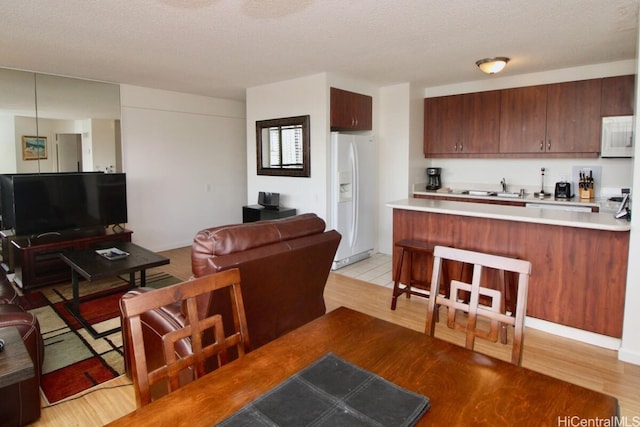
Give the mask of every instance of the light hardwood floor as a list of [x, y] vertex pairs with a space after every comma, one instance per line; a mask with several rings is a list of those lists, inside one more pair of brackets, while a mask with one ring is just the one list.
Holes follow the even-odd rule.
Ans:
[[[640, 420], [640, 366], [617, 361], [616, 352], [558, 337], [529, 328], [525, 331], [524, 367], [598, 391], [615, 396], [619, 399], [621, 416], [626, 417], [629, 426], [635, 420]], [[396, 311], [390, 311], [390, 259], [382, 255], [376, 255], [369, 260], [331, 273], [326, 287], [325, 296], [328, 312], [342, 305], [415, 330], [423, 331], [426, 317], [426, 300], [414, 297], [410, 299], [399, 298]], [[43, 409], [42, 417], [34, 426], [90, 426], [103, 425], [135, 409], [133, 388], [127, 377], [123, 376], [81, 394], [74, 399]], [[189, 248], [181, 248], [163, 253], [171, 258], [171, 264], [160, 269], [186, 281], [191, 275]], [[499, 344], [485, 344], [481, 339], [476, 346], [478, 350], [508, 360], [510, 348]], [[436, 336], [463, 345], [462, 335], [451, 330], [438, 323]]]

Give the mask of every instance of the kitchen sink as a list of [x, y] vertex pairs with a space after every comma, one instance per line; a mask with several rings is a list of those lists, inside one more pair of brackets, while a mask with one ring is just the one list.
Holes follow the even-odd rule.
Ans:
[[514, 198], [519, 198], [521, 197], [520, 193], [514, 192], [500, 192], [485, 190], [464, 190], [459, 193], [461, 194], [465, 194], [477, 196], [497, 197]]
[[499, 192], [495, 194], [499, 197], [514, 198], [519, 198], [521, 197], [520, 193], [514, 192]]
[[497, 193], [495, 191], [475, 190], [468, 190], [468, 194], [470, 195], [483, 196], [495, 196]]

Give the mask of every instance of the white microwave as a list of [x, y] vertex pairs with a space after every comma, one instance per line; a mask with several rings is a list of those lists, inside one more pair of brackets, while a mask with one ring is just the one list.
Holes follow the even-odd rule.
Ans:
[[602, 118], [601, 154], [601, 157], [633, 157], [633, 116], [611, 116]]

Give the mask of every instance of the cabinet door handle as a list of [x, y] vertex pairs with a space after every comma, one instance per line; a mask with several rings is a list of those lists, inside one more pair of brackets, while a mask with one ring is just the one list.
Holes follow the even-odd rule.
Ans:
[[543, 151], [544, 150], [544, 146], [543, 141], [540, 141], [540, 151]]
[[547, 151], [550, 151], [551, 149], [551, 140], [549, 139], [547, 147]]

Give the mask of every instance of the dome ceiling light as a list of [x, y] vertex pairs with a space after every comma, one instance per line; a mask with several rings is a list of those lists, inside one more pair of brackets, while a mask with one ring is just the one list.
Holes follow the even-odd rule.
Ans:
[[504, 69], [504, 68], [509, 61], [511, 59], [507, 57], [495, 57], [491, 58], [487, 58], [476, 61], [476, 65], [480, 68], [480, 70], [487, 74], [494, 74], [499, 72]]

